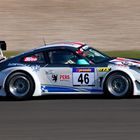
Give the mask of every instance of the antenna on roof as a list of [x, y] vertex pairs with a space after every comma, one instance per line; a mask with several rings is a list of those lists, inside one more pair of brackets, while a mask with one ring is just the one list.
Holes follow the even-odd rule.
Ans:
[[45, 46], [46, 46], [46, 42], [44, 37], [43, 36], [43, 41]]

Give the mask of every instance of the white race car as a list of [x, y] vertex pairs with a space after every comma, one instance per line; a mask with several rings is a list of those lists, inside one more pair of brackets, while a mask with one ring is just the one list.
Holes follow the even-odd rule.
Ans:
[[[112, 58], [106, 55], [83, 43], [75, 42], [67, 42], [61, 43], [49, 44], [18, 55], [12, 58], [6, 59], [1, 54], [0, 69], [0, 96], [7, 96], [19, 100], [27, 99], [33, 96], [40, 96], [50, 94], [101, 94], [110, 95], [116, 97], [121, 97], [136, 95], [140, 95], [140, 61], [132, 59], [118, 58]], [[1, 43], [1, 50], [6, 49], [6, 44], [3, 40]]]

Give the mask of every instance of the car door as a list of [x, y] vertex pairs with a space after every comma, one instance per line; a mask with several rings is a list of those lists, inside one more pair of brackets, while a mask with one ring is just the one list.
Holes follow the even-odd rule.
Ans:
[[[89, 65], [87, 61], [82, 58], [75, 53], [70, 50], [64, 49], [59, 49], [53, 49], [49, 51], [46, 52], [46, 55], [49, 62], [43, 69], [42, 67], [42, 72], [44, 76], [44, 80], [42, 80], [42, 90], [43, 92], [56, 93], [75, 93], [91, 93], [95, 91], [96, 92], [95, 87], [96, 89], [96, 72], [95, 68]], [[83, 64], [79, 64], [79, 62], [83, 62]]]

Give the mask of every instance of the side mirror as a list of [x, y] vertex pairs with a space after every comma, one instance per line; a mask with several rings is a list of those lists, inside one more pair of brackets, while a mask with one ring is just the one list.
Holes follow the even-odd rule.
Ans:
[[79, 59], [77, 62], [78, 65], [89, 65], [89, 63], [84, 59]]

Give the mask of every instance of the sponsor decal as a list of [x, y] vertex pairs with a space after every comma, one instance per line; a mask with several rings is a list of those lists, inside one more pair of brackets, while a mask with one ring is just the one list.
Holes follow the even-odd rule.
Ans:
[[105, 67], [101, 67], [103, 68], [98, 68], [98, 71], [101, 72], [107, 72], [111, 70], [111, 68]]
[[36, 56], [32, 56], [30, 57], [26, 57], [24, 58], [24, 62], [36, 62], [37, 61], [37, 57]]
[[8, 66], [25, 66], [25, 64], [15, 63], [9, 63]]
[[62, 75], [56, 74], [51, 74], [50, 77], [51, 75], [50, 79], [51, 77], [51, 81], [56, 82], [54, 83], [61, 81], [69, 81], [71, 77], [69, 76], [71, 75], [65, 74], [60, 74]]
[[60, 75], [60, 80], [62, 81], [65, 80], [63, 81], [67, 80], [70, 80], [70, 75]]
[[73, 72], [94, 72], [94, 68], [73, 68]]
[[58, 75], [53, 74], [52, 77], [52, 81], [57, 82], [58, 78]]
[[28, 67], [32, 68], [32, 70], [36, 72], [40, 70], [41, 67], [38, 65], [31, 65], [27, 64], [13, 63], [9, 63], [8, 66], [13, 67], [19, 66], [24, 67]]

